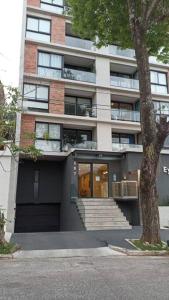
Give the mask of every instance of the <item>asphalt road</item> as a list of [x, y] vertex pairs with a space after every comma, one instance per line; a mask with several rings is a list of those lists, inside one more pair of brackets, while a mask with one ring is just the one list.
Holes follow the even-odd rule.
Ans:
[[0, 260], [0, 300], [13, 300], [30, 299], [34, 300], [39, 299], [43, 300], [50, 299], [55, 299], [74, 300], [78, 299], [93, 300], [111, 300], [115, 299], [122, 300], [165, 299], [169, 300], [169, 258], [135, 257], [109, 257], [85, 258], [54, 259], [36, 260], [12, 260]]

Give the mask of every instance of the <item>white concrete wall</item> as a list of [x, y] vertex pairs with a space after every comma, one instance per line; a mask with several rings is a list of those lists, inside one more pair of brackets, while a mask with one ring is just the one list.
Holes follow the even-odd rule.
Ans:
[[16, 187], [17, 179], [18, 163], [11, 156], [9, 151], [0, 151], [0, 206], [4, 211], [5, 216], [7, 220], [5, 231], [9, 233], [14, 233], [15, 211]]
[[110, 125], [106, 123], [98, 123], [97, 126], [97, 150], [100, 151], [112, 151], [112, 139], [111, 134], [112, 130], [111, 125]]
[[110, 85], [110, 63], [109, 59], [102, 57], [96, 57], [96, 84], [99, 86], [104, 86], [109, 87]]
[[160, 221], [160, 225], [161, 227], [168, 226], [169, 226], [169, 206], [159, 206]]

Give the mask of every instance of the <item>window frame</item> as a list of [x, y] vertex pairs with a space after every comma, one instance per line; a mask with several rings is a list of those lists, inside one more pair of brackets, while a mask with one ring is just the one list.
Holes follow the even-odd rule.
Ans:
[[[38, 68], [42, 68], [55, 70], [61, 71], [61, 79], [63, 76], [64, 60], [64, 55], [56, 53], [46, 51], [38, 50], [38, 54], [37, 65]], [[49, 61], [50, 66], [46, 66], [42, 65], [39, 64], [39, 55], [40, 53], [47, 54], [50, 56]], [[51, 67], [51, 55], [53, 55], [60, 56], [61, 58], [61, 68], [53, 67]]]
[[[48, 108], [47, 109], [45, 108], [38, 108], [28, 107], [28, 110], [32, 111], [36, 111], [49, 112], [49, 106], [50, 90], [50, 86], [48, 85], [43, 85], [39, 84], [31, 83], [24, 82], [23, 85], [23, 101], [33, 102], [40, 103], [44, 103], [48, 104]], [[46, 99], [43, 100], [37, 99], [37, 93], [38, 87], [40, 87], [47, 88], [48, 90], [48, 97], [47, 101]], [[34, 85], [35, 87], [35, 98], [30, 98], [26, 97], [25, 92], [25, 85]]]
[[83, 117], [84, 115], [77, 114], [78, 108], [78, 99], [82, 99], [83, 101], [83, 99], [90, 100], [90, 108], [92, 111], [92, 98], [86, 97], [71, 96], [66, 94], [65, 96], [64, 105], [64, 113], [65, 115], [69, 115], [71, 114], [67, 114], [65, 110], [66, 98], [67, 97], [76, 99], [75, 100], [75, 114], [73, 114], [71, 115], [77, 116], [81, 116]]
[[55, 7], [63, 8], [63, 12], [64, 10], [64, 0], [63, 1], [63, 5], [61, 5], [53, 3], [54, 0], [51, 0], [52, 3], [46, 2], [44, 1], [46, 0], [40, 0], [40, 4], [43, 4]]
[[[35, 143], [36, 141], [36, 140], [45, 141], [51, 141], [51, 142], [53, 141], [60, 142], [60, 152], [62, 152], [62, 148], [63, 134], [63, 128], [62, 124], [58, 123], [45, 122], [37, 121], [35, 123]], [[47, 124], [48, 126], [48, 135], [49, 133], [49, 129], [50, 125], [59, 125], [60, 127], [60, 139], [54, 139], [50, 138], [46, 140], [45, 138], [37, 138], [36, 136], [36, 132], [37, 124]]]
[[130, 140], [131, 135], [134, 139], [134, 144], [136, 144], [136, 139], [134, 134], [120, 133], [118, 133], [112, 132], [112, 137], [113, 139], [113, 134], [117, 136], [119, 140], [119, 142], [117, 143], [118, 142], [114, 142], [112, 141], [113, 144], [118, 144], [128, 145], [131, 143], [123, 143], [121, 142], [121, 138], [124, 138], [121, 136], [128, 136]]
[[[51, 20], [48, 19], [35, 17], [36, 16], [27, 15], [26, 24], [26, 34], [27, 32], [38, 33], [44, 35], [46, 35], [50, 37], [50, 43], [51, 41], [51, 26], [52, 28], [51, 24]], [[28, 18], [32, 18], [33, 19], [38, 20], [38, 31], [34, 30], [31, 30], [27, 28], [28, 24]], [[48, 21], [50, 25], [50, 28], [49, 33], [45, 32], [39, 30], [40, 24], [40, 20], [44, 21]]]
[[[151, 87], [152, 85], [166, 87], [167, 91], [168, 94], [168, 77], [166, 72], [164, 72], [153, 70], [151, 68], [150, 73], [150, 77]], [[166, 84], [163, 84], [159, 83], [159, 74], [164, 74], [166, 79]], [[158, 83], [152, 82], [151, 79], [151, 72], [153, 72], [157, 73], [157, 75]]]
[[92, 130], [88, 130], [76, 129], [68, 128], [64, 128], [63, 131], [63, 144], [65, 144], [64, 137], [64, 130], [69, 131], [73, 131], [74, 132], [76, 136], [76, 140], [74, 144], [74, 145], [71, 146], [77, 145], [75, 144], [79, 144], [78, 139], [78, 133], [81, 132], [90, 133], [91, 139], [92, 142], [93, 140], [93, 134]]

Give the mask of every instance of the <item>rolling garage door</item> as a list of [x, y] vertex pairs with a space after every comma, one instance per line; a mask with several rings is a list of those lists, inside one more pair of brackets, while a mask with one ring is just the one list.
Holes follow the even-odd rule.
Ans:
[[16, 205], [15, 232], [42, 232], [59, 231], [60, 217], [61, 194], [62, 190], [61, 165], [59, 162], [46, 162], [40, 161], [34, 162], [24, 160], [19, 166]]
[[58, 204], [44, 204], [32, 205], [28, 205], [24, 204], [26, 205], [17, 205], [16, 210], [15, 232], [21, 233], [24, 232], [44, 232], [59, 231], [59, 217], [60, 205]]

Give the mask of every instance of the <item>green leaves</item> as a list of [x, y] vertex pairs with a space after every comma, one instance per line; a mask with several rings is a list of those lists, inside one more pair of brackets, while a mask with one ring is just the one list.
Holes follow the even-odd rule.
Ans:
[[[73, 30], [83, 38], [88, 37], [95, 42], [97, 38], [97, 47], [116, 44], [123, 48], [134, 48], [133, 39], [133, 33], [130, 28], [129, 19], [128, 1], [126, 0], [67, 0], [67, 2], [70, 7], [69, 12], [73, 20]], [[144, 29], [147, 48], [149, 52], [149, 55], [154, 55], [164, 62], [169, 62], [169, 9], [169, 0], [160, 0], [156, 1], [148, 0], [147, 1], [139, 0], [135, 1], [131, 0], [129, 1], [134, 4], [135, 12], [135, 21], [139, 21]]]

